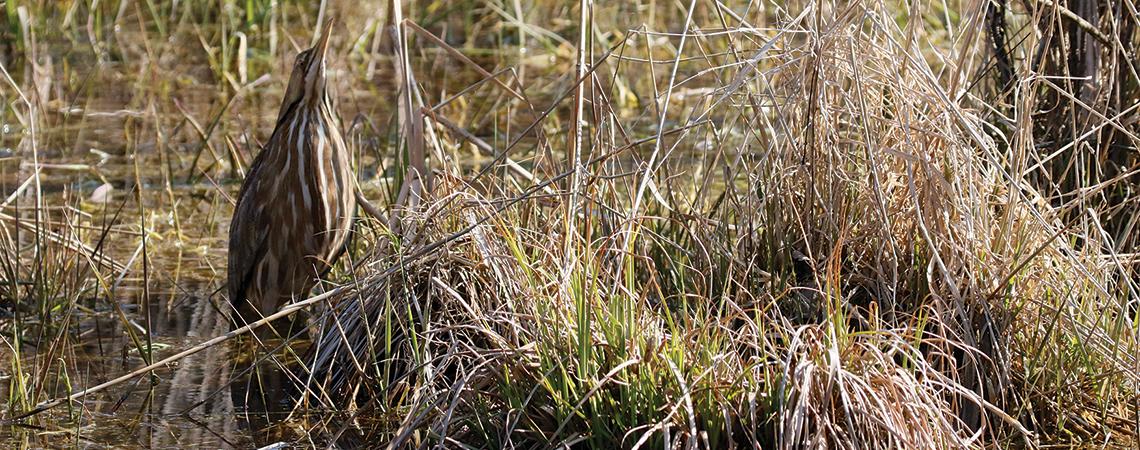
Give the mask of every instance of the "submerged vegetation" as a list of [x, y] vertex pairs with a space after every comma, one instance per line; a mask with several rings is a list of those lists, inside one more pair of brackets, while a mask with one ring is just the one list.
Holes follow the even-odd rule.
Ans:
[[[0, 342], [0, 442], [12, 445], [260, 446], [280, 442], [323, 446], [687, 448], [927, 448], [1140, 445], [1140, 297], [1135, 276], [1140, 78], [1135, 67], [1140, 18], [1135, 1], [766, 2], [681, 1], [581, 2], [483, 0], [403, 2], [257, 0], [245, 1], [6, 1], [0, 21]], [[272, 127], [292, 59], [327, 18], [337, 18], [328, 71], [363, 195], [383, 211], [359, 218], [349, 252], [312, 298], [294, 307], [308, 311], [310, 333], [257, 345], [229, 330], [224, 294], [226, 228], [241, 178]]]

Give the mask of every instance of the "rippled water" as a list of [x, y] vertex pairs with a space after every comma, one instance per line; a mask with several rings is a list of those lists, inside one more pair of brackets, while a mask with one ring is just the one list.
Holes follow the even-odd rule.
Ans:
[[[59, 430], [34, 428], [14, 428], [1, 440], [33, 446], [70, 444], [135, 445], [158, 448], [261, 446], [298, 437], [287, 427], [264, 428], [269, 424], [285, 417], [289, 411], [283, 388], [283, 374], [271, 364], [263, 364], [254, 371], [242, 343], [235, 341], [206, 348], [148, 376], [143, 376], [83, 399], [73, 406], [84, 410], [71, 415], [65, 406], [49, 412]], [[229, 331], [229, 325], [212, 302], [218, 300], [197, 296], [184, 296], [170, 306], [157, 301], [150, 316], [154, 357], [160, 358]], [[121, 323], [104, 316], [80, 325], [81, 335], [88, 334], [75, 349], [73, 372], [79, 384], [90, 386], [146, 364], [124, 333], [116, 329]], [[61, 385], [55, 394], [64, 395], [67, 390]]]
[[[69, 103], [59, 97], [45, 103], [33, 142], [30, 129], [7, 116], [0, 137], [0, 203], [11, 195], [13, 202], [0, 211], [15, 218], [0, 225], [35, 224], [35, 179], [42, 194], [44, 227], [64, 239], [89, 245], [85, 251], [49, 255], [41, 271], [31, 261], [38, 238], [27, 228], [5, 228], [19, 248], [24, 267], [16, 282], [29, 286], [44, 284], [59, 290], [45, 293], [22, 288], [17, 302], [0, 295], [0, 329], [5, 345], [21, 333], [20, 365], [29, 378], [41, 384], [31, 404], [94, 386], [147, 365], [148, 359], [138, 349], [150, 347], [152, 362], [230, 331], [218, 309], [224, 297], [216, 292], [225, 282], [225, 237], [233, 200], [241, 178], [239, 166], [247, 165], [271, 129], [283, 81], [273, 78], [258, 91], [235, 100], [206, 142], [196, 128], [206, 126], [229, 100], [213, 86], [190, 82], [168, 97], [150, 97], [145, 82], [123, 72], [130, 68], [112, 64], [81, 70], [90, 77], [85, 95]], [[283, 392], [287, 377], [271, 363], [253, 364], [248, 342], [233, 340], [204, 350], [161, 369], [53, 409], [15, 426], [0, 426], [0, 447], [55, 447], [248, 448], [301, 440], [315, 443], [329, 440], [313, 428], [340, 430], [325, 417], [293, 415]], [[375, 92], [357, 90], [370, 82], [340, 74], [341, 110], [347, 127], [360, 115], [388, 117], [386, 102], [368, 100]], [[0, 351], [0, 398], [12, 399], [14, 356], [6, 345]], [[355, 149], [374, 152], [381, 143], [357, 121]], [[362, 177], [373, 180], [377, 171], [375, 155], [357, 155]], [[59, 310], [44, 314], [37, 304], [40, 294]], [[87, 257], [103, 263], [96, 274], [85, 263]], [[141, 342], [133, 342], [128, 326]]]

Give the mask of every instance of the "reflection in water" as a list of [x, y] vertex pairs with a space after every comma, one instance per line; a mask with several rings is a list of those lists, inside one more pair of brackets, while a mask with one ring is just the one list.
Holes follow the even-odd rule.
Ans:
[[[290, 427], [278, 425], [291, 411], [288, 393], [289, 380], [276, 358], [266, 358], [266, 350], [255, 351], [250, 342], [239, 338], [209, 348], [181, 360], [170, 375], [163, 378], [150, 394], [155, 408], [149, 408], [144, 403], [140, 409], [148, 410], [137, 429], [138, 444], [156, 448], [245, 448], [295, 440], [299, 436], [289, 433]], [[226, 333], [231, 329], [228, 320], [210, 300], [194, 298], [183, 302], [173, 310], [156, 316], [167, 318], [162, 325], [156, 324], [156, 333], [180, 342], [175, 346], [181, 349]], [[147, 402], [146, 396], [134, 394], [124, 403], [122, 410], [130, 410], [131, 402]]]
[[[234, 405], [229, 395], [217, 395], [228, 387], [234, 367], [230, 357], [230, 345], [217, 345], [181, 360], [169, 382], [169, 390], [161, 403], [161, 417], [168, 419], [182, 415], [201, 426], [183, 429], [181, 433], [157, 432], [155, 446], [207, 446], [223, 444], [233, 447], [238, 445], [238, 429]], [[229, 326], [227, 319], [206, 299], [189, 302], [193, 307], [186, 329], [187, 341], [203, 341], [228, 332]], [[187, 317], [176, 313], [173, 318]]]
[[[278, 443], [288, 443], [303, 439], [309, 444], [321, 444], [330, 426], [339, 446], [356, 447], [362, 442], [359, 430], [344, 427], [327, 417], [321, 417], [313, 424], [303, 411], [293, 410], [300, 383], [290, 375], [298, 367], [297, 355], [304, 354], [304, 341], [291, 340], [287, 347], [281, 339], [256, 339], [247, 335], [213, 347], [184, 359], [174, 371], [162, 402], [160, 418], [166, 427], [150, 436], [149, 442], [155, 447], [260, 447]], [[184, 328], [187, 346], [224, 334], [230, 330], [228, 319], [209, 300], [192, 301], [191, 313], [174, 316], [189, 318]], [[303, 318], [291, 322], [280, 329], [297, 329]], [[270, 333], [256, 333], [263, 337]]]
[[[308, 414], [293, 410], [293, 399], [298, 397], [296, 386], [283, 366], [295, 371], [296, 364], [284, 364], [304, 353], [303, 343], [283, 348], [280, 338], [255, 346], [254, 339], [239, 337], [202, 350], [154, 373], [153, 379], [144, 375], [82, 400], [82, 409], [56, 408], [20, 427], [0, 427], [0, 447], [56, 447], [70, 442], [76, 445], [161, 448], [256, 448], [283, 442], [322, 446], [334, 435], [338, 446], [352, 448], [363, 444], [359, 429], [343, 426], [357, 421], [325, 414]], [[153, 357], [157, 359], [228, 333], [232, 327], [213, 299], [189, 296], [167, 307], [167, 302], [153, 301], [151, 338], [158, 346]], [[84, 339], [76, 349], [78, 365], [70, 374], [82, 386], [92, 386], [145, 365], [123, 330], [121, 321], [102, 317], [86, 321], [80, 328]], [[65, 395], [71, 389], [63, 385], [57, 395]]]

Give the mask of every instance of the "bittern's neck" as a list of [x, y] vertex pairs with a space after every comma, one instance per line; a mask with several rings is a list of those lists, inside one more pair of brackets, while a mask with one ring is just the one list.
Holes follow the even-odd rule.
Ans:
[[306, 86], [306, 91], [302, 101], [308, 104], [312, 107], [318, 107], [320, 103], [322, 103], [327, 96], [327, 90], [324, 80], [316, 80]]
[[306, 103], [305, 108], [307, 108], [309, 114], [315, 117], [319, 117], [323, 120], [328, 120], [332, 113], [331, 99], [323, 89], [320, 93], [310, 98], [305, 99]]
[[313, 99], [303, 98], [282, 124], [287, 129], [301, 129], [302, 138], [310, 129], [313, 126], [321, 130], [337, 127], [330, 99], [327, 95], [323, 95]]
[[277, 127], [287, 126], [291, 123], [300, 120], [305, 116], [316, 117], [319, 115], [331, 115], [332, 108], [330, 99], [326, 92], [322, 90], [319, 95], [307, 95], [290, 103], [283, 103], [281, 109], [277, 122]]

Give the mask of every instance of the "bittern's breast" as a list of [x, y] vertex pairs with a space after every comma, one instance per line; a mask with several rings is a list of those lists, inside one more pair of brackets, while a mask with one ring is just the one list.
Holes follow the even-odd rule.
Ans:
[[264, 151], [269, 152], [259, 173], [267, 179], [257, 181], [252, 197], [241, 201], [257, 201], [264, 218], [265, 252], [255, 268], [250, 296], [263, 311], [274, 310], [291, 299], [305, 297], [315, 284], [318, 276], [327, 270], [342, 249], [348, 236], [355, 206], [351, 171], [345, 146], [333, 119], [319, 110], [301, 110], [292, 119], [283, 123]]

